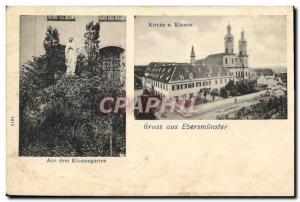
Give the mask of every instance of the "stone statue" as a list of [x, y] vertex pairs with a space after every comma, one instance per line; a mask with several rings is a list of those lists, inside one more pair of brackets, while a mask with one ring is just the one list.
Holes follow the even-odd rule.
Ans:
[[77, 54], [75, 44], [73, 38], [74, 37], [70, 37], [65, 49], [66, 64], [67, 68], [67, 74], [69, 75], [73, 75], [75, 74], [75, 70], [77, 58]]

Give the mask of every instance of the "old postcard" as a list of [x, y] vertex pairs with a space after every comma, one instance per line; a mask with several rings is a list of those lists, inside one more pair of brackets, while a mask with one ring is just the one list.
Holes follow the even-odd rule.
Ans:
[[235, 197], [267, 196], [295, 197], [295, 150], [294, 55], [293, 7], [7, 7], [7, 194], [14, 196], [24, 195], [41, 196], [188, 196]]

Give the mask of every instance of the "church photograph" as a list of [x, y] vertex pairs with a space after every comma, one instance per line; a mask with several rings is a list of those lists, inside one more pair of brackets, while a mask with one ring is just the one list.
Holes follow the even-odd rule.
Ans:
[[100, 156], [121, 157], [126, 156], [126, 112], [121, 110], [108, 114], [102, 113], [99, 109], [99, 104], [104, 97], [119, 95], [125, 96], [126, 49], [126, 16], [101, 15], [97, 16], [43, 15], [21, 15], [20, 20], [20, 37], [19, 76], [20, 80], [19, 87], [19, 156], [48, 157], [96, 157]]
[[[244, 119], [287, 119], [287, 92], [286, 45], [287, 41], [286, 24], [286, 17], [278, 16], [142, 16], [135, 16], [135, 57], [134, 80], [134, 93], [135, 99], [141, 99], [143, 104], [143, 111], [135, 110], [135, 120], [145, 119], [176, 120], [186, 119], [199, 120], [235, 119], [239, 120]], [[145, 111], [148, 100], [154, 98], [159, 100], [157, 105], [152, 104], [154, 110]]]

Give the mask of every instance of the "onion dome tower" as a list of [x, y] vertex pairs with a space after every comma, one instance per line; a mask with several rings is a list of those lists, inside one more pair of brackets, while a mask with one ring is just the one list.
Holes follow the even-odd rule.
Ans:
[[190, 62], [191, 64], [195, 64], [195, 57], [196, 59], [195, 54], [194, 47], [192, 46], [190, 58]]

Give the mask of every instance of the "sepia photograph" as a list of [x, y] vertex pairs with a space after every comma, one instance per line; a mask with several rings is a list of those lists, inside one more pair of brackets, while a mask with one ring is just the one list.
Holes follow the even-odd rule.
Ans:
[[53, 15], [47, 16], [37, 15], [21, 15], [20, 20], [20, 33], [19, 110], [19, 156], [35, 156], [40, 157], [63, 156], [67, 157], [76, 156], [80, 157], [99, 156], [109, 156], [113, 157], [126, 156], [126, 114], [124, 110], [118, 110], [113, 113], [100, 113], [99, 104], [103, 98], [108, 96], [125, 95], [125, 74], [126, 16], [83, 16]]
[[6, 6], [6, 24], [6, 65], [5, 128], [5, 192], [8, 197], [93, 197], [106, 198], [110, 197], [199, 198], [219, 197], [228, 198], [294, 198], [296, 193], [295, 145], [295, 88], [295, 54], [296, 31], [294, 27], [296, 11], [292, 6], [97, 6]]
[[135, 120], [142, 120], [240, 120], [287, 119], [287, 34], [286, 30], [287, 20], [285, 15], [275, 15], [271, 16], [265, 15], [249, 16], [135, 16], [135, 63], [134, 72]]

